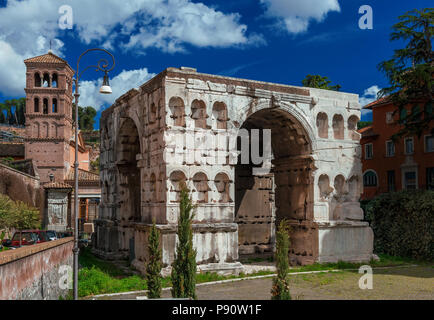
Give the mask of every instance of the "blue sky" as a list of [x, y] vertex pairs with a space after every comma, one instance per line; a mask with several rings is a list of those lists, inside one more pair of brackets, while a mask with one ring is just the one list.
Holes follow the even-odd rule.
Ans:
[[[97, 92], [102, 75], [90, 70], [83, 76], [81, 105], [92, 105], [99, 110], [98, 114], [120, 95], [130, 88], [138, 86], [166, 68], [184, 66], [195, 67], [200, 72], [294, 85], [301, 85], [301, 80], [308, 74], [318, 74], [328, 76], [334, 84], [341, 84], [341, 91], [360, 94], [362, 104], [371, 101], [378, 89], [387, 86], [387, 81], [376, 67], [379, 62], [389, 58], [402, 43], [389, 41], [390, 27], [397, 22], [397, 17], [409, 10], [430, 7], [431, 0], [376, 0], [238, 0], [228, 1], [206, 0], [105, 0], [40, 0], [10, 1], [0, 0], [0, 101], [24, 96], [25, 71], [22, 59], [48, 52], [50, 39], [53, 44], [53, 51], [67, 60], [74, 69], [80, 53], [90, 47], [106, 47], [116, 56], [116, 67], [111, 74], [114, 95], [101, 97]], [[373, 30], [359, 29], [359, 8], [363, 5], [370, 5], [373, 10]], [[58, 28], [59, 8], [66, 4], [72, 8], [73, 28], [64, 30]], [[371, 114], [364, 114], [361, 120], [370, 120]], [[94, 61], [89, 57], [81, 66]]]

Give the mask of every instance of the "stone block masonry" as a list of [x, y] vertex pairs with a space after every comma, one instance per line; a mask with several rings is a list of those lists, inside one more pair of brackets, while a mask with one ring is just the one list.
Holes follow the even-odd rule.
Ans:
[[[338, 260], [363, 261], [369, 260], [372, 254], [372, 230], [363, 221], [363, 212], [358, 202], [362, 189], [360, 136], [355, 129], [361, 114], [358, 96], [354, 94], [268, 83], [199, 73], [193, 68], [168, 68], [138, 88], [129, 90], [101, 115], [101, 149], [100, 162], [102, 194], [99, 216], [96, 222], [95, 253], [110, 259], [127, 258], [141, 271], [147, 260], [146, 244], [148, 231], [154, 220], [160, 230], [164, 266], [170, 265], [175, 255], [180, 186], [185, 183], [190, 190], [193, 201], [197, 204], [193, 226], [194, 241], [199, 269], [237, 268], [238, 253], [254, 253], [274, 250], [275, 222], [287, 218], [292, 226], [290, 258], [292, 262], [299, 264]], [[262, 155], [262, 161], [257, 161], [254, 150]], [[266, 147], [271, 149], [270, 157], [264, 156]]]
[[63, 266], [68, 266], [72, 268], [73, 257], [72, 253], [73, 243], [73, 238], [71, 237], [20, 248], [15, 250], [11, 250], [0, 253], [0, 300], [56, 300], [67, 295], [68, 289], [64, 289], [59, 285], [62, 277], [65, 277], [66, 273], [59, 269]]

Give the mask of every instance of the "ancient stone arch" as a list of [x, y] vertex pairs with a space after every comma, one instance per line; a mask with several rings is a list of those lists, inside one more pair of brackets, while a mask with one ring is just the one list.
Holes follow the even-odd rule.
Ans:
[[[174, 258], [181, 186], [186, 184], [196, 205], [193, 226], [194, 240], [199, 268], [206, 270], [224, 270], [240, 271], [239, 254], [270, 252], [274, 251], [275, 221], [284, 218], [288, 219], [292, 227], [290, 257], [291, 263], [298, 264], [344, 260], [349, 261], [369, 261], [372, 256], [372, 231], [363, 219], [363, 213], [357, 201], [361, 191], [361, 168], [358, 139], [350, 139], [349, 135], [360, 117], [360, 107], [357, 95], [310, 88], [297, 87], [201, 74], [191, 69], [169, 68], [137, 89], [132, 89], [117, 99], [113, 106], [102, 113], [101, 120], [102, 133], [101, 164], [101, 177], [110, 184], [103, 184], [103, 188], [110, 188], [111, 200], [103, 199], [96, 229], [104, 241], [98, 240], [95, 252], [104, 257], [130, 257], [134, 266], [143, 271], [147, 259], [146, 240], [154, 220], [161, 233], [164, 266], [169, 266]], [[243, 152], [243, 141], [247, 148], [247, 157], [237, 153], [237, 146]]]

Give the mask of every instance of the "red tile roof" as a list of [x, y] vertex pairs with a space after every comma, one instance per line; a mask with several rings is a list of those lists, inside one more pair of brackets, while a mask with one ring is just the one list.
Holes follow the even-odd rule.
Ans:
[[[78, 169], [78, 174], [79, 182], [97, 182], [99, 183], [100, 178], [99, 174], [98, 174], [88, 171], [82, 169]], [[74, 181], [74, 168], [71, 168], [68, 173], [66, 177], [65, 176], [65, 181], [71, 182], [69, 181]]]
[[372, 109], [372, 107], [382, 104], [388, 103], [389, 101], [389, 97], [383, 97], [379, 99], [370, 103], [363, 107], [363, 109]]
[[61, 182], [51, 182], [49, 183], [44, 185], [44, 188], [47, 189], [72, 189], [71, 185]]
[[44, 63], [64, 64], [68, 64], [67, 61], [61, 58], [50, 52], [49, 53], [31, 58], [24, 60], [25, 63], [29, 62]]

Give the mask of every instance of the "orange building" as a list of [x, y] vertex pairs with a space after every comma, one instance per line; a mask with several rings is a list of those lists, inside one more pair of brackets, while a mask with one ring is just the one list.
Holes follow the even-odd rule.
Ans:
[[434, 136], [430, 133], [433, 125], [420, 136], [405, 136], [393, 142], [391, 137], [402, 128], [398, 123], [399, 118], [405, 118], [408, 114], [421, 112], [423, 107], [428, 114], [433, 112], [433, 102], [423, 103], [417, 103], [398, 112], [396, 107], [388, 99], [384, 98], [371, 103], [363, 108], [372, 110], [373, 116], [373, 122], [371, 126], [363, 128], [358, 131], [361, 135], [364, 192], [361, 199], [370, 199], [379, 194], [407, 189], [434, 189]]

